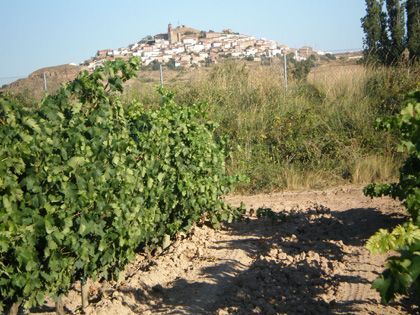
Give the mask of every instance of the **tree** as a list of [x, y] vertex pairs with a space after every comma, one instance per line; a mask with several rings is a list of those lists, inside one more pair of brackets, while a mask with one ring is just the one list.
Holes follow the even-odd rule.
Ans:
[[306, 81], [308, 75], [313, 67], [315, 67], [315, 63], [316, 59], [314, 55], [309, 56], [306, 60], [298, 61], [294, 58], [292, 58], [288, 59], [288, 63], [290, 70], [294, 78], [300, 81]]
[[174, 58], [170, 58], [168, 62], [166, 64], [167, 68], [171, 70], [175, 70], [177, 68], [176, 61]]
[[363, 29], [365, 34], [365, 37], [363, 41], [364, 45], [364, 50], [365, 56], [368, 60], [379, 61], [381, 60], [381, 40], [383, 40], [383, 23], [382, 0], [366, 0], [366, 16], [361, 19]]
[[[390, 39], [388, 35], [388, 17], [386, 12], [381, 10], [380, 17], [381, 33], [379, 43], [378, 57], [380, 62], [384, 64], [391, 64], [390, 51], [391, 47], [391, 43]], [[381, 8], [383, 7], [383, 3], [381, 0], [380, 6], [381, 4]]]
[[146, 36], [140, 40], [140, 43], [146, 43], [150, 41], [153, 41], [153, 36], [149, 35]]
[[335, 55], [330, 53], [326, 53], [325, 56], [328, 60], [336, 60], [336, 56]]
[[400, 2], [400, 0], [386, 0], [386, 5], [388, 16], [387, 23], [388, 21], [388, 27], [390, 38], [387, 44], [388, 59], [387, 62], [389, 64], [395, 63], [400, 57], [405, 47], [404, 39], [405, 33], [404, 12]]
[[407, 47], [410, 53], [410, 59], [419, 58], [420, 54], [420, 0], [407, 0], [406, 4], [407, 18]]
[[[384, 0], [366, 0], [366, 15], [361, 20], [363, 30], [365, 34], [363, 41], [365, 58], [367, 62], [378, 62], [382, 64], [389, 65], [395, 64], [399, 60], [406, 49], [409, 51], [411, 60], [417, 59], [420, 54], [420, 0]], [[405, 23], [405, 12], [407, 16], [407, 23]], [[386, 10], [382, 9], [386, 6]]]
[[153, 71], [157, 71], [160, 70], [160, 66], [161, 66], [160, 62], [156, 60], [153, 60], [150, 64], [151, 68]]

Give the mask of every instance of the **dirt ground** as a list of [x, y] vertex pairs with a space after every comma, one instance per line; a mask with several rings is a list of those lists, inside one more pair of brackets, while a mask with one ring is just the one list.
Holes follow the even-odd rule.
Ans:
[[[248, 196], [230, 196], [225, 199], [236, 206], [243, 200], [247, 208], [247, 218], [243, 221], [230, 224], [217, 231], [206, 226], [195, 227], [190, 235], [182, 236], [164, 251], [158, 251], [151, 264], [145, 254], [138, 255], [135, 261], [126, 268], [124, 280], [118, 283], [92, 283], [91, 288], [91, 303], [88, 309], [89, 314], [340, 314], [419, 314], [420, 311], [406, 298], [387, 306], [380, 305], [378, 293], [371, 288], [371, 282], [383, 268], [384, 256], [372, 256], [364, 247], [366, 240], [379, 228], [389, 228], [402, 221], [404, 213], [398, 203], [388, 198], [369, 199], [363, 196], [360, 187], [343, 187], [321, 191], [289, 192]], [[67, 313], [78, 313], [80, 308], [80, 289], [77, 285], [64, 301]], [[256, 213], [259, 207], [286, 214], [276, 221], [268, 217], [257, 218]], [[36, 314], [51, 314], [54, 310], [51, 305], [38, 310]]]

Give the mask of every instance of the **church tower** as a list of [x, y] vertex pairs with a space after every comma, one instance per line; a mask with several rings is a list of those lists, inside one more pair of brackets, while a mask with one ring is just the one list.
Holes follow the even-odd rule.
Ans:
[[170, 22], [168, 25], [168, 39], [170, 44], [173, 44], [175, 41], [176, 40], [173, 35], [174, 35], [172, 27], [172, 25]]

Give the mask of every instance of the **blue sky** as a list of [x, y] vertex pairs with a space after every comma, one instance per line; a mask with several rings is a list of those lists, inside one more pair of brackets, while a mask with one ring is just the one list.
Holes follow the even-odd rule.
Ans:
[[94, 55], [98, 49], [123, 47], [135, 42], [149, 34], [153, 35], [165, 31], [169, 22], [175, 26], [179, 23], [199, 29], [219, 31], [227, 27], [239, 33], [276, 40], [294, 48], [309, 45], [321, 50], [333, 51], [337, 50], [361, 48], [363, 35], [360, 25], [360, 19], [365, 13], [363, 0], [231, 0], [196, 1], [186, 0], [173, 1], [169, 0], [152, 1], [130, 0], [2, 0], [0, 4], [0, 85], [15, 79], [10, 77], [26, 75], [42, 67], [74, 62], [78, 63]]

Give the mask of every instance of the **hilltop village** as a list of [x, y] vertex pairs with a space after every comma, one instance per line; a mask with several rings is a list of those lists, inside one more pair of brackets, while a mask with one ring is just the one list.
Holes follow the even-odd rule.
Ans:
[[236, 33], [229, 29], [226, 29], [221, 32], [207, 31], [201, 31], [184, 25], [173, 28], [170, 23], [166, 33], [158, 34], [154, 36], [148, 36], [140, 41], [123, 48], [98, 50], [96, 56], [86, 61], [82, 64], [90, 69], [93, 69], [103, 64], [104, 60], [110, 60], [117, 57], [127, 58], [131, 56], [136, 56], [140, 57], [143, 65], [147, 66], [153, 63], [165, 64], [169, 64], [173, 67], [199, 67], [205, 65], [217, 63], [221, 58], [233, 58], [260, 61], [265, 58], [270, 58], [275, 56], [293, 53], [296, 60], [304, 60], [311, 55], [323, 55], [325, 52], [315, 51], [310, 47], [306, 46], [299, 49], [295, 49], [279, 43], [273, 40], [262, 39]]

